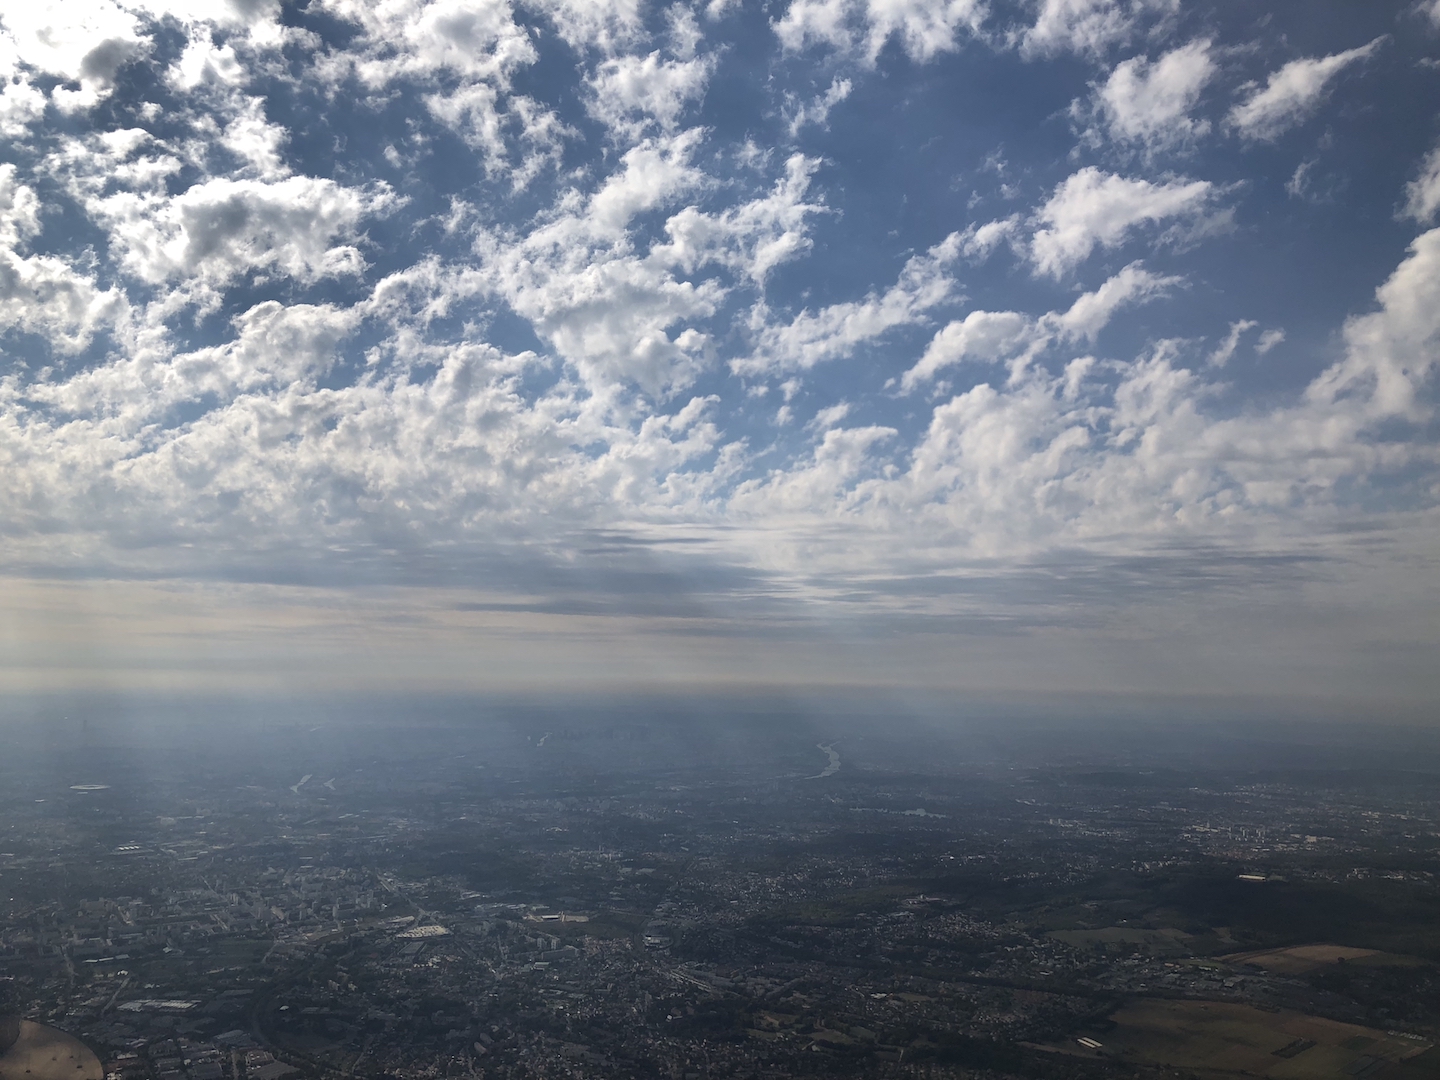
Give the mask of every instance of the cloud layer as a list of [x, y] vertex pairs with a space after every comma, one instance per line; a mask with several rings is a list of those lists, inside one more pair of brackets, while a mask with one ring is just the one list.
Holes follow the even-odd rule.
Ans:
[[[1348, 212], [1393, 223], [1322, 327], [1302, 304], [1232, 288], [1286, 196], [1283, 181], [1346, 136], [1250, 167], [1354, 91], [1396, 40], [1383, 34], [1295, 59], [1281, 27], [1258, 33], [1160, 0], [1061, 0], [1008, 4], [793, 0], [768, 19], [737, 4], [483, 0], [325, 1], [298, 15], [275, 4], [93, 1], [0, 13], [0, 346], [0, 569], [11, 575], [436, 586], [484, 590], [541, 610], [585, 596], [615, 612], [647, 609], [657, 594], [691, 596], [712, 628], [857, 619], [872, 627], [974, 618], [1079, 624], [1098, 606], [1133, 602], [1136, 559], [1153, 568], [1148, 599], [1252, 582], [1259, 559], [1326, 568], [1423, 563], [1438, 496], [1433, 361], [1440, 351], [1440, 164], [1425, 132], [1386, 190], [1358, 194]], [[947, 83], [983, 60], [1041, 122], [951, 139]], [[1070, 118], [1068, 158], [1052, 150]], [[1357, 557], [1359, 533], [1385, 538]]]

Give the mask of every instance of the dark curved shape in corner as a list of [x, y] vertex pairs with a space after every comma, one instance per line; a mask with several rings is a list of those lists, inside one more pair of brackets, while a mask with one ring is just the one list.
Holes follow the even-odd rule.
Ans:
[[0, 1056], [8, 1051], [17, 1041], [19, 1036], [22, 1018], [18, 1012], [0, 1014]]

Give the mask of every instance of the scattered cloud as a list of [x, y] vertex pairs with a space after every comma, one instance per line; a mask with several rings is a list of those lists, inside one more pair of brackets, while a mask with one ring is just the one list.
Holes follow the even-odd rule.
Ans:
[[[742, 595], [827, 610], [950, 612], [974, 600], [913, 586], [942, 576], [1191, 552], [1326, 552], [1382, 502], [1398, 516], [1434, 513], [1434, 358], [1440, 355], [1440, 230], [1423, 232], [1408, 251], [1381, 235], [1358, 271], [1331, 249], [1326, 284], [1350, 289], [1323, 362], [1307, 344], [1324, 335], [1292, 301], [1313, 269], [1272, 291], [1228, 272], [1269, 227], [1262, 213], [1228, 233], [1229, 213], [1255, 209], [1243, 172], [1269, 142], [1316, 112], [1341, 73], [1376, 55], [1385, 42], [1283, 64], [1268, 39], [1234, 47], [1234, 21], [1185, 16], [1172, 0], [800, 0], [776, 7], [769, 32], [727, 39], [749, 16], [724, 3], [643, 6], [636, 0], [318, 0], [304, 29], [266, 0], [91, 0], [0, 14], [0, 129], [12, 146], [0, 178], [0, 572], [360, 581], [484, 580], [540, 596], [554, 580], [624, 575], [649, 558]], [[971, 130], [964, 50], [983, 50], [1022, 113], [1062, 119], [1030, 130]], [[1427, 229], [1440, 213], [1440, 149], [1410, 168], [1398, 217]], [[1314, 202], [1326, 191], [1313, 150], [1284, 162], [1290, 195]], [[800, 153], [844, 102], [842, 133], [871, 131], [875, 144]], [[1217, 156], [1207, 115], [1219, 100], [1240, 137]], [[1243, 54], [1274, 74], [1239, 90], [1228, 58]], [[1348, 197], [1316, 219], [1307, 259], [1339, 235], [1318, 219], [1352, 212]], [[1389, 280], [1355, 282], [1391, 243]], [[1345, 174], [1344, 146], [1324, 149], [1325, 171]]]
[[641, 0], [530, 0], [531, 6], [545, 15], [565, 42], [573, 48], [606, 56], [639, 44], [643, 37], [643, 5]]
[[1374, 55], [1388, 40], [1381, 36], [1362, 46], [1320, 58], [1304, 58], [1289, 62], [1271, 75], [1263, 87], [1253, 84], [1246, 99], [1232, 108], [1228, 116], [1229, 123], [1244, 139], [1255, 141], [1271, 141], [1310, 117], [1323, 101], [1333, 80], [1345, 69]]
[[784, 175], [776, 181], [770, 192], [719, 213], [706, 213], [691, 205], [665, 221], [665, 230], [671, 241], [652, 250], [652, 257], [673, 262], [690, 273], [708, 264], [717, 263], [741, 270], [759, 286], [773, 269], [807, 252], [812, 245], [807, 224], [811, 216], [824, 210], [822, 202], [809, 201], [811, 177], [821, 162], [796, 153], [785, 162]]
[[850, 95], [853, 86], [852, 81], [835, 76], [827, 90], [822, 94], [816, 96], [807, 103], [801, 103], [793, 94], [789, 98], [786, 110], [790, 137], [794, 139], [805, 125], [810, 124], [822, 127], [826, 126], [831, 110]]
[[1285, 340], [1286, 334], [1282, 329], [1270, 329], [1261, 333], [1255, 347], [1256, 354], [1263, 356]]
[[594, 95], [590, 111], [612, 131], [629, 141], [639, 137], [653, 124], [663, 131], [673, 131], [687, 106], [702, 95], [711, 69], [710, 61], [704, 59], [666, 60], [656, 51], [643, 57], [627, 56], [608, 60], [601, 65], [591, 84]]
[[900, 387], [909, 393], [921, 383], [933, 379], [940, 370], [969, 360], [985, 363], [1008, 362], [1012, 382], [1024, 375], [1031, 361], [1053, 345], [1080, 340], [1093, 341], [1121, 307], [1162, 297], [1182, 282], [1178, 277], [1157, 275], [1146, 270], [1138, 262], [1129, 265], [1092, 292], [1081, 295], [1065, 312], [1053, 311], [1034, 319], [1016, 312], [971, 311], [963, 320], [953, 321], [936, 333], [918, 363], [903, 375]]
[[1039, 0], [1035, 21], [1014, 35], [1023, 55], [1029, 57], [1046, 57], [1068, 52], [1086, 56], [1100, 56], [1113, 47], [1130, 41], [1137, 35], [1145, 18], [1166, 15], [1178, 9], [1177, 0]]
[[784, 15], [775, 22], [775, 32], [786, 49], [796, 51], [818, 44], [853, 55], [872, 67], [888, 41], [895, 40], [911, 59], [920, 63], [957, 48], [963, 34], [978, 31], [987, 9], [977, 0], [792, 0]]
[[1208, 361], [1211, 366], [1218, 367], [1223, 367], [1232, 359], [1243, 335], [1258, 325], [1255, 320], [1238, 320], [1231, 323], [1228, 334], [1215, 351], [1210, 354]]
[[1440, 147], [1436, 147], [1425, 159], [1416, 178], [1407, 184], [1406, 191], [1405, 215], [1423, 224], [1432, 222], [1440, 208]]
[[1087, 259], [1097, 247], [1115, 248], [1129, 238], [1138, 227], [1176, 220], [1196, 225], [1207, 220], [1218, 194], [1215, 184], [1202, 180], [1170, 179], [1154, 182], [1140, 178], [1127, 178], [1090, 166], [1078, 171], [1057, 187], [1051, 197], [1036, 214], [1036, 228], [1030, 241], [1029, 254], [1037, 273], [1060, 278]]
[[825, 432], [837, 427], [852, 411], [852, 405], [847, 402], [842, 402], [819, 410], [807, 425], [807, 429], [820, 432]]
[[[1223, 418], [1210, 412], [1207, 382], [1180, 363], [1168, 343], [1112, 368], [1108, 379], [1090, 357], [1080, 357], [1056, 375], [1034, 365], [1004, 388], [985, 381], [935, 406], [928, 429], [895, 470], [885, 470], [897, 458], [881, 453], [895, 433], [872, 426], [838, 433], [790, 471], [743, 486], [730, 505], [751, 520], [805, 518], [809, 526], [792, 530], [793, 541], [770, 529], [764, 535], [776, 563], [785, 544], [817, 575], [831, 558], [854, 574], [894, 574], [899, 560], [912, 574], [954, 565], [959, 550], [974, 558], [1007, 558], [1124, 535], [1126, 543], [1211, 535], [1241, 517], [1277, 528], [1323, 511], [1344, 480], [1429, 460], [1431, 450], [1386, 425], [1426, 422], [1434, 410], [1422, 397], [1440, 338], [1440, 229], [1419, 237], [1410, 255], [1378, 292], [1379, 308], [1345, 324], [1345, 356], [1311, 382], [1300, 401]], [[972, 322], [991, 323], [987, 349], [1024, 339], [1024, 318], [1001, 315]], [[897, 561], [892, 541], [906, 536], [906, 553]]]
[[1146, 270], [1138, 261], [1129, 265], [1103, 283], [1099, 288], [1080, 297], [1064, 313], [1046, 316], [1067, 340], [1084, 339], [1093, 341], [1120, 308], [1133, 303], [1141, 303], [1164, 296], [1184, 280], [1177, 275], [1159, 275]]
[[145, 282], [156, 283], [181, 276], [214, 286], [248, 273], [280, 273], [305, 281], [360, 272], [366, 261], [355, 243], [360, 221], [366, 216], [386, 213], [396, 205], [397, 198], [383, 183], [368, 189], [347, 188], [327, 179], [292, 177], [279, 181], [213, 179], [194, 186], [174, 197], [124, 192], [94, 200], [95, 215], [106, 223], [125, 267]]
[[[23, 64], [66, 80], [52, 90], [49, 99], [64, 113], [90, 108], [110, 92], [121, 65], [148, 52], [149, 40], [140, 33], [140, 24], [134, 15], [109, 0], [97, 0], [93, 3], [52, 5], [28, 4], [9, 6], [1, 18], [10, 55]], [[65, 83], [79, 84], [72, 90]]]
[[1153, 62], [1142, 56], [1123, 61], [1114, 68], [1104, 84], [1096, 86], [1090, 111], [1103, 123], [1106, 135], [1114, 142], [1137, 145], [1151, 151], [1192, 143], [1209, 131], [1208, 121], [1190, 116], [1205, 88], [1218, 73], [1208, 40], [1198, 40], [1165, 53]]
[[535, 62], [538, 56], [528, 33], [516, 21], [512, 6], [503, 0], [406, 0], [380, 5], [348, 0], [325, 0], [324, 7], [333, 15], [356, 25], [362, 36], [356, 44], [331, 54], [330, 60], [339, 72], [352, 72], [365, 87], [380, 88], [401, 78], [433, 79], [445, 72], [466, 85], [483, 81], [504, 87], [518, 70]]
[[[374, 94], [383, 94], [408, 81], [432, 88], [422, 98], [431, 115], [483, 153], [487, 171], [496, 178], [508, 175], [513, 187], [524, 188], [540, 173], [558, 164], [562, 143], [574, 133], [551, 109], [530, 96], [511, 91], [514, 75], [534, 64], [539, 57], [529, 31], [517, 21], [515, 10], [507, 0], [408, 0], [378, 5], [348, 0], [324, 0], [326, 10], [358, 28], [361, 36], [353, 46], [326, 51], [316, 72], [337, 91], [349, 77]], [[563, 2], [541, 4], [564, 34], [588, 32], [627, 39], [632, 36], [637, 16], [632, 5], [597, 3], [588, 12]]]
[[1018, 312], [993, 312], [976, 310], [969, 313], [964, 319], [952, 321], [939, 331], [928, 345], [919, 362], [903, 375], [901, 386], [906, 392], [915, 389], [921, 382], [931, 380], [942, 369], [972, 359], [988, 363], [1023, 355], [1027, 359], [1045, 345], [1044, 333], [1034, 320]]
[[751, 356], [731, 361], [731, 369], [739, 375], [771, 374], [808, 369], [826, 361], [849, 355], [861, 344], [872, 341], [899, 327], [912, 325], [924, 319], [930, 310], [953, 296], [955, 284], [947, 269], [959, 254], [960, 236], [953, 234], [924, 254], [910, 257], [895, 284], [881, 293], [873, 293], [858, 301], [848, 301], [827, 306], [812, 313], [807, 309], [787, 323], [763, 326], [758, 335], [757, 346]]
[[16, 167], [13, 163], [0, 164], [0, 245], [13, 247], [37, 234], [40, 229], [40, 206], [39, 199], [31, 188], [19, 182]]

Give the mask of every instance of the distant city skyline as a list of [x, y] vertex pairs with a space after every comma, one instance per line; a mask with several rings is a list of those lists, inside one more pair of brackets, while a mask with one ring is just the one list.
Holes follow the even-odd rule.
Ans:
[[854, 686], [999, 695], [1153, 695], [1428, 718], [1440, 687], [1440, 499], [1435, 370], [1440, 338], [1440, 5], [1099, 0], [691, 0], [311, 0], [78, 0], [0, 11], [0, 689], [9, 694], [96, 690], [289, 694]]

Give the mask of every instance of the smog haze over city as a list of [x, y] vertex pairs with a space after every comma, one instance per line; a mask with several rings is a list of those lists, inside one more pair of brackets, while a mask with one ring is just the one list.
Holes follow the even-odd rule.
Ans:
[[1440, 0], [0, 0], [0, 1080], [770, 1080], [1440, 1080]]

